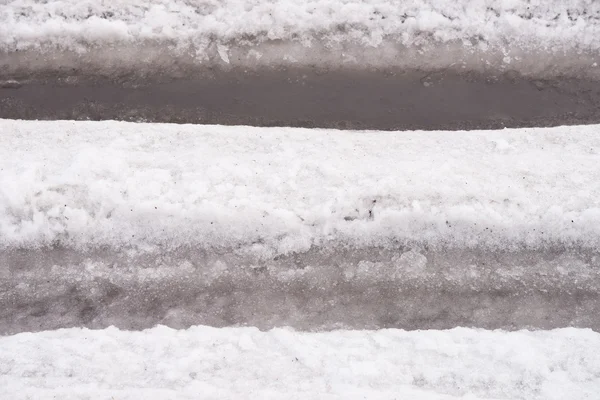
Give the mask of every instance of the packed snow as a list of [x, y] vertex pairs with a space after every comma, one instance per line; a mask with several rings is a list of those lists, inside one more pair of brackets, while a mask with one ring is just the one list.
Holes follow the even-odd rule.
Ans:
[[[466, 68], [516, 70], [538, 74], [557, 69], [564, 73], [574, 68], [576, 72], [593, 75], [597, 69], [600, 46], [600, 3], [593, 0], [553, 0], [541, 1], [507, 0], [446, 1], [430, 0], [389, 1], [379, 0], [232, 0], [214, 1], [160, 0], [85, 1], [75, 0], [5, 0], [0, 3], [0, 49], [6, 57], [6, 66], [13, 68], [89, 67], [109, 71], [112, 65], [127, 68], [145, 65], [157, 69], [173, 69], [184, 64], [211, 63], [248, 66], [267, 65], [374, 66], [397, 66], [403, 68], [447, 68], [461, 66]], [[178, 58], [178, 66], [167, 61]], [[35, 53], [27, 58], [27, 51]]]
[[513, 332], [455, 329], [447, 331], [422, 331], [408, 332], [397, 330], [363, 331], [337, 331], [325, 333], [303, 333], [280, 329], [262, 332], [254, 328], [235, 328], [217, 329], [199, 326], [179, 331], [161, 327], [139, 332], [127, 332], [111, 328], [104, 330], [73, 329], [0, 337], [0, 397], [7, 399], [162, 399], [314, 399], [421, 399], [425, 400], [476, 399], [570, 400], [596, 399], [600, 389], [600, 334], [587, 330], [568, 329], [532, 332], [525, 331]]
[[44, 122], [0, 120], [0, 247], [5, 248], [33, 248], [59, 245], [78, 249], [108, 247], [150, 250], [156, 246], [173, 249], [181, 247], [239, 249], [267, 257], [306, 251], [316, 246], [336, 246], [397, 248], [402, 245], [456, 248], [519, 249], [570, 248], [597, 250], [600, 245], [600, 126], [588, 126], [490, 131], [448, 132], [373, 132], [153, 124], [114, 122]]

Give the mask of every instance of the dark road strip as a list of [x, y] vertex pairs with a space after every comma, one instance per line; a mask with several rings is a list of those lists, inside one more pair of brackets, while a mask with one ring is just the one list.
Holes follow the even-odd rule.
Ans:
[[87, 120], [114, 120], [235, 125], [312, 127], [350, 129], [401, 130], [414, 129], [494, 129], [506, 127], [539, 127], [600, 122], [600, 82], [574, 79], [533, 80], [510, 73], [494, 76], [475, 74], [375, 71], [330, 71], [313, 69], [246, 71], [236, 70], [208, 72], [201, 76], [172, 79], [130, 77], [50, 76], [22, 79], [5, 79], [0, 88], [0, 118], [53, 120], [62, 119]]

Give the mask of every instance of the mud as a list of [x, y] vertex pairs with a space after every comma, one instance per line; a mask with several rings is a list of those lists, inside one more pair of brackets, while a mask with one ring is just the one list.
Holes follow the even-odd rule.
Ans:
[[249, 71], [238, 68], [226, 70], [208, 70], [193, 76], [179, 77], [137, 74], [114, 76], [95, 76], [61, 73], [32, 75], [27, 77], [16, 75], [0, 77], [0, 118], [53, 120], [60, 119], [89, 120], [114, 120], [236, 125], [313, 127], [348, 129], [404, 130], [413, 129], [494, 129], [508, 127], [540, 127], [570, 124], [600, 123], [600, 81], [571, 78], [534, 79], [521, 76], [513, 71], [497, 74], [381, 70], [333, 70], [314, 68], [267, 68]]

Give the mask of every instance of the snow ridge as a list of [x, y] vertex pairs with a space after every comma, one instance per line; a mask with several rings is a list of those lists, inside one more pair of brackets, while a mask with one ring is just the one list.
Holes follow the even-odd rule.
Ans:
[[170, 41], [176, 46], [193, 45], [201, 50], [210, 42], [228, 43], [232, 41], [257, 42], [268, 40], [299, 41], [308, 46], [317, 37], [331, 42], [350, 41], [367, 46], [379, 46], [387, 36], [406, 46], [420, 46], [429, 42], [444, 43], [458, 41], [467, 46], [501, 46], [505, 43], [526, 47], [541, 46], [556, 51], [576, 45], [583, 49], [600, 49], [600, 4], [592, 0], [559, 0], [537, 1], [512, 0], [498, 1], [493, 0], [459, 1], [413, 0], [394, 2], [379, 0], [321, 0], [315, 1], [293, 0], [225, 0], [221, 1], [153, 0], [125, 0], [108, 2], [69, 0], [40, 1], [36, 0], [5, 0], [0, 7], [0, 42], [2, 47], [11, 51], [46, 46], [68, 49], [79, 49], [83, 46], [141, 41]]
[[535, 332], [511, 332], [464, 329], [407, 332], [398, 330], [358, 331], [338, 331], [323, 333], [304, 333], [283, 329], [261, 332], [254, 328], [213, 328], [198, 326], [183, 331], [160, 327], [140, 332], [127, 332], [111, 328], [104, 330], [68, 329], [31, 334], [26, 333], [0, 338], [0, 397], [15, 399], [85, 398], [90, 399], [192, 399], [201, 398], [238, 399], [243, 398], [288, 399], [390, 399], [394, 398], [427, 399], [522, 399], [533, 400], [592, 399], [600, 392], [600, 334], [587, 330], [569, 329]]
[[433, 70], [448, 69], [499, 73], [513, 70], [528, 76], [546, 77], [567, 76], [600, 79], [600, 3], [592, 0], [559, 0], [537, 1], [513, 0], [462, 0], [458, 1], [414, 0], [395, 2], [380, 0], [269, 0], [225, 0], [221, 1], [155, 0], [88, 1], [70, 0], [5, 0], [0, 6], [0, 53], [5, 59], [6, 74], [25, 75], [35, 72], [71, 70], [110, 76], [123, 73], [186, 75], [201, 73], [206, 66], [222, 68], [302, 67], [337, 68], [380, 68]]
[[122, 122], [33, 122], [1, 120], [0, 159], [0, 247], [21, 248], [59, 245], [77, 248], [128, 247], [140, 249], [194, 247], [245, 251], [266, 257], [308, 250], [314, 246], [388, 247], [419, 246], [502, 249], [577, 248], [599, 249], [600, 245], [600, 170], [598, 166], [600, 147], [599, 126], [589, 126], [493, 131], [447, 132], [346, 132], [284, 128], [263, 128], [126, 123]]

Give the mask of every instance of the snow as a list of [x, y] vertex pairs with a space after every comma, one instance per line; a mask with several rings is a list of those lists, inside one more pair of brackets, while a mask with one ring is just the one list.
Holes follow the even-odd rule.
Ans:
[[63, 0], [46, 1], [32, 0], [4, 0], [0, 10], [0, 19], [4, 22], [0, 29], [1, 44], [7, 48], [20, 50], [45, 44], [66, 47], [88, 44], [124, 42], [143, 40], [171, 40], [177, 45], [204, 44], [216, 37], [221, 42], [244, 40], [260, 42], [266, 40], [295, 40], [308, 43], [315, 38], [324, 37], [332, 41], [351, 39], [368, 46], [377, 46], [388, 36], [405, 45], [418, 45], [424, 41], [444, 42], [476, 40], [488, 44], [498, 44], [504, 40], [516, 39], [521, 45], [564, 46], [581, 45], [585, 48], [600, 49], [599, 29], [600, 5], [592, 0], [552, 0], [540, 1], [508, 0], [447, 1], [431, 0], [413, 0], [398, 2], [378, 0], [320, 0], [316, 1], [294, 0], [226, 0], [222, 1], [146, 0], [97, 1]]
[[[76, 0], [3, 0], [0, 4], [0, 52], [16, 56], [6, 60], [21, 66], [39, 63], [38, 67], [53, 65], [61, 52], [73, 52], [78, 61], [60, 60], [60, 66], [74, 65], [79, 68], [92, 65], [101, 69], [116, 64], [174, 67], [164, 60], [176, 58], [182, 63], [219, 63], [245, 66], [291, 64], [331, 66], [393, 66], [417, 68], [447, 68], [455, 66], [510, 69], [540, 73], [558, 68], [563, 72], [576, 66], [580, 73], [596, 73], [588, 67], [596, 62], [600, 43], [600, 3], [593, 0], [554, 0], [536, 1], [514, 0], [481, 0], [471, 1], [409, 0], [398, 2], [379, 0], [223, 0], [219, 1], [155, 0], [86, 1]], [[33, 51], [34, 57], [25, 57], [26, 51]], [[35, 56], [40, 51], [47, 56]]]
[[331, 130], [147, 124], [116, 122], [36, 122], [0, 120], [0, 247], [7, 249], [60, 245], [79, 249], [109, 247], [149, 251], [157, 246], [174, 249], [184, 246], [208, 249], [237, 249], [267, 257], [305, 251], [315, 246], [339, 246], [396, 248], [401, 245], [435, 248], [540, 249], [551, 247], [598, 250], [600, 243], [600, 126], [590, 126], [461, 132], [344, 132]]
[[508, 399], [547, 400], [568, 398], [573, 400], [594, 399], [600, 391], [600, 334], [588, 330], [568, 329], [532, 332], [526, 331], [512, 332], [476, 330], [460, 328], [444, 331], [338, 331], [323, 333], [303, 333], [281, 328], [263, 332], [253, 328], [231, 328], [217, 329], [199, 326], [184, 331], [160, 327], [138, 332], [119, 331], [115, 327], [104, 330], [70, 329], [0, 337], [0, 397], [8, 399], [194, 399], [198, 398], [213, 399], [274, 398], [299, 399], [313, 398], [328, 399]]

